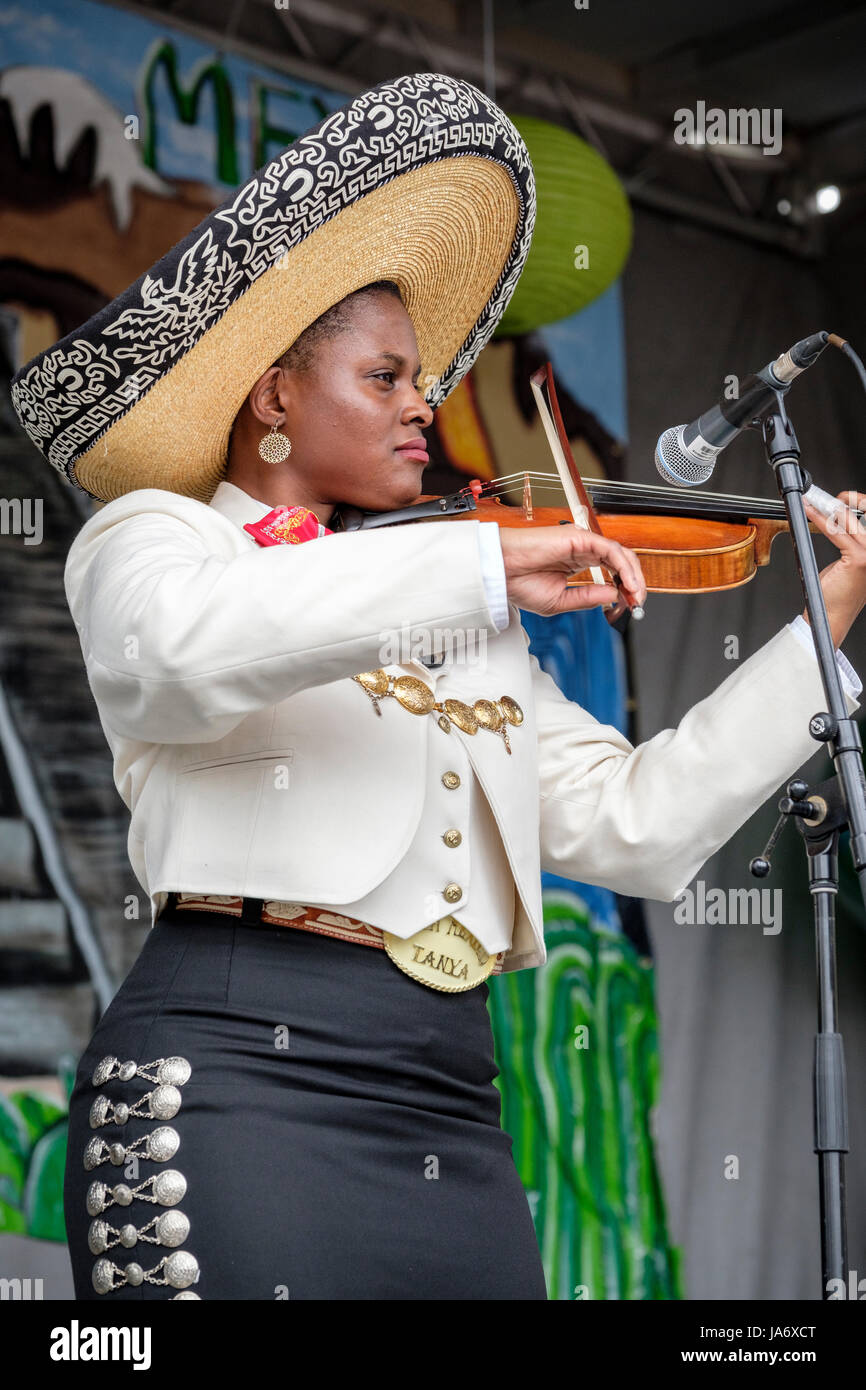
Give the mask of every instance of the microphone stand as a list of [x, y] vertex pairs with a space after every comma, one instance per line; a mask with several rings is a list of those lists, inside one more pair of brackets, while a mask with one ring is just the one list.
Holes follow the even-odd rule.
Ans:
[[[808, 724], [812, 737], [827, 744], [836, 775], [820, 787], [821, 795], [811, 794], [803, 782], [792, 782], [779, 806], [783, 816], [794, 815], [805, 842], [814, 915], [818, 1001], [818, 1023], [813, 1060], [814, 1150], [818, 1156], [821, 1221], [822, 1299], [830, 1298], [831, 1281], [840, 1280], [847, 1290], [847, 1233], [844, 1182], [844, 1153], [848, 1151], [848, 1120], [843, 1039], [837, 1028], [834, 900], [839, 888], [837, 851], [840, 829], [848, 824], [853, 862], [866, 905], [866, 783], [858, 725], [848, 714], [803, 497], [812, 481], [799, 465], [800, 447], [779, 391], [776, 405], [752, 423], [761, 427], [767, 460], [773, 469], [787, 516], [829, 712], [817, 712]], [[753, 872], [762, 877], [770, 870], [766, 857], [753, 861]]]

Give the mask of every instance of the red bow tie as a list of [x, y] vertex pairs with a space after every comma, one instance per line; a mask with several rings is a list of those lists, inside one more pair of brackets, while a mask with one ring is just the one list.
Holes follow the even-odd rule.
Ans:
[[[296, 544], [319, 538], [319, 524], [317, 516], [311, 511], [301, 506], [291, 507], [280, 505], [257, 522], [244, 524], [243, 528], [262, 546], [281, 544]], [[325, 526], [322, 530], [326, 536], [335, 533]]]

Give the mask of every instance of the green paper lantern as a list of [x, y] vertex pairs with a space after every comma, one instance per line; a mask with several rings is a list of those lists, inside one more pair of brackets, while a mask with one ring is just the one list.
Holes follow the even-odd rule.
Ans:
[[596, 150], [577, 135], [561, 127], [534, 117], [509, 117], [525, 141], [535, 174], [537, 197], [537, 213], [530, 251], [515, 291], [494, 333], [494, 337], [515, 336], [570, 316], [587, 306], [613, 284], [621, 273], [632, 243], [632, 213], [624, 190], [614, 170]]

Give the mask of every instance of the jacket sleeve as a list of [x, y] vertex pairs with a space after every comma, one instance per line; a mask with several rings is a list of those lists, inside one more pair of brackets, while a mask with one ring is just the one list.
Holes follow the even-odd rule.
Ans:
[[[531, 655], [539, 748], [541, 868], [557, 875], [603, 886], [624, 894], [671, 901], [680, 894], [700, 868], [819, 747], [807, 732], [811, 715], [827, 706], [817, 662], [787, 626], [687, 713], [675, 729], [667, 729], [635, 747], [612, 726], [604, 726], [564, 695]], [[846, 693], [849, 714], [859, 703]]]
[[69, 550], [64, 576], [67, 601], [80, 638], [89, 683], [104, 723], [122, 737], [158, 743], [212, 742], [226, 736], [246, 715], [280, 702], [299, 691], [391, 663], [381, 659], [384, 643], [444, 628], [497, 630], [485, 598], [476, 521], [453, 526], [435, 522], [329, 536], [301, 545], [277, 545], [225, 558], [216, 553], [199, 518], [204, 504], [175, 496], [167, 508], [161, 490], [142, 490], [115, 501], [87, 521]]

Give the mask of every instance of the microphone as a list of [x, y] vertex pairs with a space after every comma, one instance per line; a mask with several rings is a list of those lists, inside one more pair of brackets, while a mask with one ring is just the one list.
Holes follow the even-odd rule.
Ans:
[[723, 399], [690, 424], [669, 428], [660, 436], [656, 446], [655, 461], [658, 472], [666, 482], [675, 486], [695, 486], [706, 482], [712, 474], [717, 455], [756, 418], [777, 402], [778, 393], [787, 391], [795, 378], [815, 361], [827, 344], [829, 333], [822, 331], [800, 341], [756, 374], [748, 377], [742, 382], [737, 400]]

